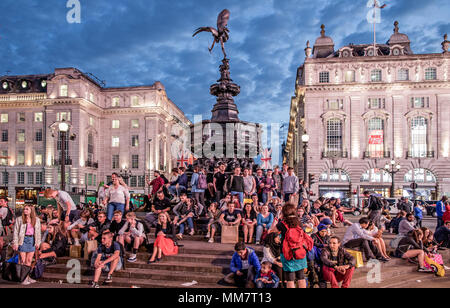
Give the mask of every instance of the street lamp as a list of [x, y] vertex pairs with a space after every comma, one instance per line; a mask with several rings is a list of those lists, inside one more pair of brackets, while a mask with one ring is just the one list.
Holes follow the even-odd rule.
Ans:
[[401, 165], [394, 160], [393, 160], [389, 163], [391, 164], [386, 164], [385, 168], [384, 168], [386, 172], [390, 173], [392, 181], [391, 186], [390, 193], [390, 197], [393, 198], [394, 198], [395, 183], [394, 179], [396, 174], [400, 171], [401, 167]]
[[307, 164], [307, 151], [308, 145], [310, 138], [310, 136], [305, 132], [304, 136], [303, 134], [302, 137], [303, 146], [304, 162], [304, 177], [303, 175], [304, 182], [307, 181], [308, 177]]
[[66, 148], [65, 150], [66, 135], [70, 128], [68, 124], [64, 120], [58, 124], [58, 126], [61, 136], [61, 190], [65, 192], [65, 162], [66, 164], [65, 158], [65, 154]]
[[128, 186], [128, 180], [132, 175], [132, 173], [130, 169], [126, 168], [120, 170], [120, 176], [124, 179], [125, 183], [127, 183]]

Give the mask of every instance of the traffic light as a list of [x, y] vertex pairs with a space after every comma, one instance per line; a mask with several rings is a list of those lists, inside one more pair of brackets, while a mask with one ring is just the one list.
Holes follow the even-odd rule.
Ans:
[[315, 176], [314, 174], [308, 174], [308, 179], [309, 185], [314, 185], [312, 184], [316, 183]]

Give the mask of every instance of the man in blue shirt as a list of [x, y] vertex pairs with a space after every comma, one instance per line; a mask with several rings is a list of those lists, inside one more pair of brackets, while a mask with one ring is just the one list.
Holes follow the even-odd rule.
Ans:
[[258, 257], [253, 249], [246, 247], [243, 242], [240, 242], [235, 245], [235, 251], [236, 251], [233, 255], [230, 266], [231, 273], [224, 278], [225, 282], [236, 285], [241, 288], [245, 287], [247, 288], [254, 287], [254, 279], [260, 274], [261, 266]]
[[448, 199], [448, 197], [447, 196], [443, 196], [441, 200], [436, 205], [437, 224], [436, 230], [444, 224], [443, 220], [443, 216], [445, 212], [445, 204], [447, 203]]

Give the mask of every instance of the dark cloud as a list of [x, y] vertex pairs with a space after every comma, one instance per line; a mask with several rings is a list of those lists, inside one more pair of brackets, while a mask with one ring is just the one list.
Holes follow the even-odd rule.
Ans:
[[[82, 24], [70, 24], [66, 23], [66, 0], [1, 0], [0, 5], [0, 47], [3, 55], [0, 59], [0, 75], [9, 70], [13, 74], [32, 74], [52, 72], [56, 67], [76, 67], [86, 72], [90, 72], [107, 81], [107, 86], [119, 86], [152, 84], [158, 80], [164, 83], [170, 98], [188, 115], [202, 114], [205, 118], [209, 117], [215, 98], [209, 95], [209, 86], [219, 78], [218, 68], [221, 52], [217, 47], [211, 56], [206, 49], [213, 43], [211, 35], [203, 33], [193, 40], [192, 33], [199, 26], [215, 26], [218, 13], [225, 8], [230, 9], [232, 16], [230, 21], [231, 39], [227, 46], [227, 51], [231, 59], [231, 75], [235, 82], [241, 85], [242, 92], [236, 99], [243, 120], [262, 122], [275, 122], [288, 121], [291, 97], [294, 93], [295, 78], [298, 66], [303, 63], [305, 46], [307, 39], [313, 44], [320, 32], [320, 24], [325, 23], [327, 34], [335, 41], [336, 49], [348, 43], [366, 43], [372, 40], [371, 26], [365, 20], [368, 10], [365, 0], [317, 1], [295, 0], [226, 0], [222, 1], [190, 0], [177, 1], [157, 0], [80, 0], [82, 7]], [[422, 1], [416, 0], [387, 1], [389, 6], [382, 11], [382, 24], [377, 25], [379, 41], [386, 42], [392, 33], [394, 20], [399, 20], [401, 32], [408, 34], [412, 42], [412, 47], [415, 53], [439, 52], [443, 34], [450, 31], [448, 20], [449, 0]]]

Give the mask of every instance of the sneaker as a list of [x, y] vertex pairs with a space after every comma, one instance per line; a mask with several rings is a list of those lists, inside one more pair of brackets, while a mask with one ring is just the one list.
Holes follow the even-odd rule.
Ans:
[[182, 234], [177, 234], [176, 237], [178, 240], [182, 240], [183, 236], [182, 238]]
[[109, 284], [113, 282], [112, 277], [113, 276], [108, 274], [106, 280], [105, 279], [104, 283]]
[[93, 282], [91, 286], [91, 288], [98, 288], [96, 289], [100, 288], [99, 284], [95, 282]]
[[20, 284], [26, 286], [31, 284], [31, 281], [30, 283], [29, 278], [27, 278]]
[[211, 237], [208, 242], [209, 243], [214, 243], [214, 238]]
[[188, 234], [191, 236], [193, 236], [195, 233], [195, 231], [193, 230]]
[[434, 271], [431, 269], [424, 268], [420, 268], [416, 271], [423, 273], [431, 273]]
[[258, 241], [256, 241], [255, 245], [260, 245], [260, 242]]
[[210, 232], [208, 232], [205, 237], [206, 238], [210, 238]]
[[133, 254], [128, 258], [128, 262], [133, 263], [137, 261], [137, 256], [136, 254]]

